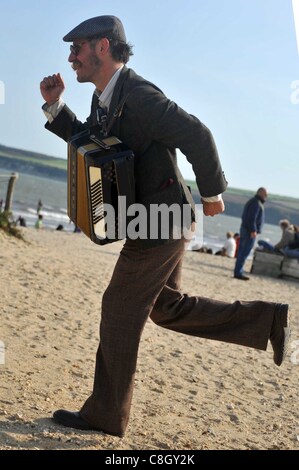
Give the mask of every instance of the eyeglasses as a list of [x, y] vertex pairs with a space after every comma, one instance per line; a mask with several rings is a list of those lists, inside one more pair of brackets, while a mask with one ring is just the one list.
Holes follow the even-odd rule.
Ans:
[[[102, 37], [95, 37], [85, 41], [81, 42], [81, 43], [70, 45], [70, 49], [71, 53], [75, 55], [77, 57], [80, 52], [80, 50], [83, 45], [88, 42], [98, 41]], [[111, 43], [112, 39], [111, 38], [107, 38]]]
[[79, 56], [78, 55], [80, 52], [81, 47], [87, 42], [89, 41], [84, 41], [84, 42], [73, 45], [70, 45], [70, 49], [71, 53], [75, 55], [75, 56]]

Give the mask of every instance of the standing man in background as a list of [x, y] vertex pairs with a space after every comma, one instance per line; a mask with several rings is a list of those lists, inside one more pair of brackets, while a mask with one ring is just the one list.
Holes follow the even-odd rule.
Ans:
[[244, 274], [243, 268], [246, 260], [255, 244], [257, 234], [261, 233], [264, 222], [264, 204], [268, 196], [267, 190], [262, 187], [257, 190], [256, 195], [247, 202], [244, 208], [242, 216], [242, 222], [240, 232], [240, 241], [237, 256], [234, 272], [234, 278], [246, 281], [250, 279], [249, 277]]

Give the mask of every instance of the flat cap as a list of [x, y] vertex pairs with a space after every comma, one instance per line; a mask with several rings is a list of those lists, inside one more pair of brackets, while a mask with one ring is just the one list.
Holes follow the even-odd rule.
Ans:
[[105, 15], [106, 16], [100, 16], [89, 19], [81, 23], [63, 37], [63, 41], [67, 42], [71, 42], [76, 39], [80, 39], [85, 38], [87, 39], [99, 36], [106, 37], [110, 39], [114, 39], [126, 43], [126, 37], [125, 33], [124, 28], [121, 22], [117, 17]]

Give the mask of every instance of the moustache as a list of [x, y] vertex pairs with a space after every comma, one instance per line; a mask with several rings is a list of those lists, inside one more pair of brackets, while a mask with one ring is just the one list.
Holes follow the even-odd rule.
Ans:
[[72, 66], [71, 64], [72, 69], [76, 71], [80, 66], [82, 64], [78, 61], [76, 61], [72, 62]]

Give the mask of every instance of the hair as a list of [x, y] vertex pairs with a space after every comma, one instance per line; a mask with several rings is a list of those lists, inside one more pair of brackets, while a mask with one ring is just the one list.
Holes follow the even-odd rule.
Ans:
[[[132, 55], [133, 57], [133, 47], [130, 43], [126, 43], [119, 41], [115, 39], [107, 38], [109, 40], [110, 46], [110, 52], [112, 57], [116, 62], [120, 62], [126, 64], [129, 60]], [[103, 38], [103, 36], [99, 37], [98, 37], [90, 39], [91, 48], [95, 50], [96, 41], [97, 41]]]
[[279, 221], [279, 225], [283, 228], [288, 228], [290, 226], [290, 222], [286, 219], [283, 219]]
[[267, 193], [267, 191], [265, 187], [261, 187], [257, 190], [257, 194], [262, 193]]

